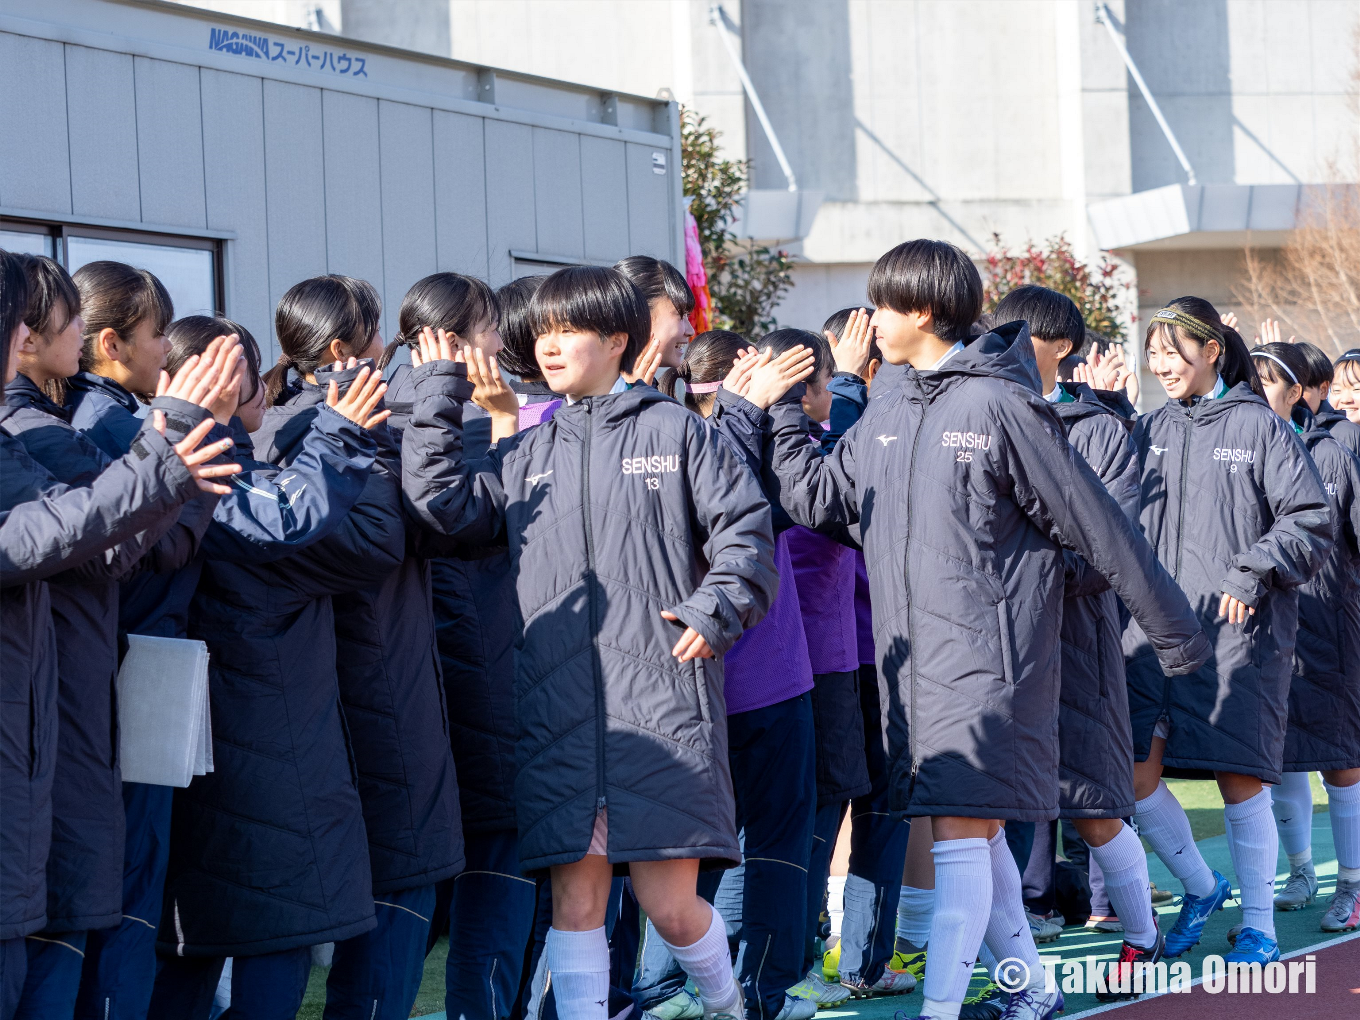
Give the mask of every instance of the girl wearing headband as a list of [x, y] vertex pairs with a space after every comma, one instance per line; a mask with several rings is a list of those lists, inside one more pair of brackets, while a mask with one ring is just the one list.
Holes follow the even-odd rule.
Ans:
[[1308, 374], [1308, 360], [1300, 345], [1274, 342], [1252, 349], [1273, 411], [1292, 424], [1320, 473], [1331, 504], [1333, 548], [1321, 571], [1300, 589], [1298, 629], [1289, 694], [1283, 782], [1271, 790], [1277, 830], [1290, 864], [1290, 878], [1274, 902], [1277, 910], [1299, 910], [1315, 899], [1318, 887], [1312, 861], [1311, 836], [1313, 808], [1309, 772], [1321, 770], [1326, 789], [1338, 861], [1338, 884], [1320, 928], [1325, 931], [1346, 931], [1360, 924], [1360, 661], [1352, 651], [1360, 646], [1360, 463], [1343, 448], [1318, 414], [1316, 418], [1299, 394]]
[[[1223, 325], [1215, 308], [1203, 299], [1185, 296], [1153, 314], [1143, 345], [1150, 369], [1170, 398], [1164, 406], [1139, 418], [1135, 430], [1141, 474], [1141, 523], [1145, 534], [1192, 603], [1215, 646], [1214, 656], [1194, 674], [1171, 681], [1161, 671], [1137, 622], [1129, 623], [1124, 638], [1135, 753], [1136, 820], [1141, 834], [1186, 889], [1180, 916], [1166, 936], [1166, 956], [1179, 956], [1199, 942], [1205, 922], [1231, 894], [1228, 879], [1208, 867], [1196, 849], [1184, 811], [1161, 779], [1164, 766], [1215, 776], [1223, 796], [1233, 863], [1242, 890], [1243, 930], [1228, 960], [1265, 963], [1278, 958], [1271, 901], [1278, 843], [1266, 784], [1280, 783], [1299, 588], [1317, 573], [1331, 545], [1330, 514], [1317, 472], [1287, 422], [1270, 411], [1254, 361], [1278, 368], [1276, 361], [1252, 358], [1237, 331]], [[1293, 382], [1281, 401], [1302, 391]]]

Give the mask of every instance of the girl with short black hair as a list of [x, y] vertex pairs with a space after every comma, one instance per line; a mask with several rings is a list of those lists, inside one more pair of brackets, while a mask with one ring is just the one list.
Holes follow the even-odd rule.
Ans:
[[572, 266], [544, 280], [529, 311], [544, 380], [567, 401], [544, 425], [501, 441], [479, 462], [469, 463], [462, 452], [462, 409], [473, 390], [448, 341], [425, 337], [414, 371], [416, 405], [403, 439], [405, 498], [426, 525], [468, 543], [507, 537], [524, 630], [516, 650], [516, 707], [520, 730], [515, 800], [522, 867], [552, 871], [553, 923], [544, 952], [563, 1020], [605, 1017], [610, 959], [603, 924], [613, 867], [629, 867], [636, 898], [698, 986], [706, 1016], [737, 1019], [744, 1015], [740, 990], [733, 980], [724, 924], [695, 893], [700, 864], [721, 868], [739, 862], [721, 697], [721, 654], [765, 614], [775, 587], [768, 505], [738, 455], [690, 412], [647, 385], [629, 385], [623, 377], [650, 335], [650, 313], [641, 292], [616, 270]]

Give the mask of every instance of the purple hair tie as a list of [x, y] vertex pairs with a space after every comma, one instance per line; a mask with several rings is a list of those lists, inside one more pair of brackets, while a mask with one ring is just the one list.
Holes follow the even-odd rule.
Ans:
[[696, 383], [685, 382], [685, 387], [687, 392], [697, 394], [704, 394], [713, 393], [722, 387], [722, 381], [714, 381], [716, 382]]

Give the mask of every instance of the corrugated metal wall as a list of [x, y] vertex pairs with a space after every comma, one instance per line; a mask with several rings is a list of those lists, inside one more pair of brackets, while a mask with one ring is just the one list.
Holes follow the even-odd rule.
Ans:
[[0, 173], [0, 208], [199, 230], [228, 231], [226, 311], [265, 341], [272, 336], [272, 309], [289, 285], [329, 271], [362, 277], [378, 286], [385, 303], [384, 336], [393, 335], [400, 300], [413, 281], [436, 270], [451, 270], [481, 276], [497, 287], [513, 277], [511, 250], [607, 262], [638, 252], [672, 259], [675, 246], [672, 176], [653, 173], [653, 146], [400, 102], [0, 31], [0, 133], [8, 146]]

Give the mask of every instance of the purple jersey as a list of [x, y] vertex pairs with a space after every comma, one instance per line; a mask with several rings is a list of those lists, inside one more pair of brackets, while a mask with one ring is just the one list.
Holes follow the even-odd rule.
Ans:
[[724, 657], [725, 695], [729, 715], [766, 707], [801, 695], [813, 688], [813, 670], [809, 657], [794, 570], [789, 551], [789, 532], [784, 532], [776, 541], [775, 564], [780, 580], [778, 591], [765, 618], [756, 626], [746, 631]]
[[799, 602], [812, 670], [815, 674], [856, 671], [859, 664], [854, 596], [855, 586], [855, 554], [853, 550], [825, 536], [802, 527], [794, 527], [787, 532], [789, 551], [797, 583]]

